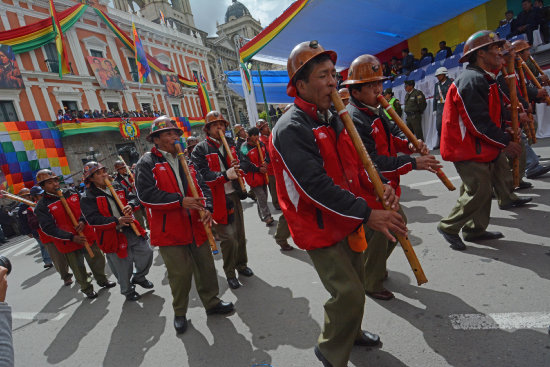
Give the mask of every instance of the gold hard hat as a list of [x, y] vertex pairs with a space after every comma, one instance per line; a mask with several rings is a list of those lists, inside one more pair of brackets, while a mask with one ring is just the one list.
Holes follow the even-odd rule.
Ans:
[[512, 47], [513, 46], [515, 51], [518, 53], [525, 50], [526, 49], [530, 49], [531, 46], [530, 45], [527, 41], [519, 39], [512, 43]]
[[463, 54], [459, 61], [461, 63], [467, 62], [472, 54], [474, 52], [481, 48], [494, 44], [503, 45], [506, 41], [499, 38], [498, 34], [492, 31], [486, 30], [481, 30], [471, 35], [465, 43], [464, 47]]
[[151, 126], [151, 130], [149, 134], [146, 139], [150, 142], [153, 142], [153, 137], [157, 136], [160, 132], [168, 130], [176, 130], [180, 136], [183, 135], [183, 130], [179, 128], [175, 122], [167, 116], [161, 116], [154, 120]]
[[348, 73], [348, 79], [341, 84], [344, 85], [360, 84], [379, 81], [383, 81], [387, 79], [383, 74], [382, 66], [379, 59], [372, 55], [367, 54], [357, 57], [351, 64]]
[[293, 79], [296, 75], [309, 61], [318, 56], [324, 54], [328, 55], [333, 62], [336, 63], [337, 55], [334, 51], [326, 50], [316, 40], [303, 42], [295, 46], [290, 55], [287, 61], [287, 70], [289, 78], [289, 82], [287, 86], [287, 94], [292, 97], [296, 97], [297, 95]]
[[58, 178], [51, 170], [47, 169], [43, 169], [39, 171], [38, 171], [36, 175], [36, 181], [38, 185], [40, 185], [44, 182], [50, 179], [57, 178]]
[[344, 100], [348, 100], [350, 97], [350, 93], [348, 89], [349, 88], [342, 88], [338, 90], [338, 93], [341, 99]]
[[29, 189], [25, 187], [21, 189], [18, 193], [19, 197], [20, 196], [30, 195], [30, 189]]

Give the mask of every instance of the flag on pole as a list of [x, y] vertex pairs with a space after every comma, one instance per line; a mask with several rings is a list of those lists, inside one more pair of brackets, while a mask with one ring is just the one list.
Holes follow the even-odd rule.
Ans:
[[132, 21], [133, 37], [135, 54], [135, 58], [136, 64], [138, 71], [138, 78], [140, 83], [145, 83], [147, 77], [150, 73], [150, 68], [148, 64], [146, 55], [139, 37], [134, 23]]
[[198, 90], [198, 94], [203, 115], [204, 116], [206, 116], [212, 109], [209, 96], [206, 87], [206, 81], [202, 75], [201, 73], [201, 81], [197, 80], [197, 78], [194, 74], [194, 80], [197, 84]]
[[52, 27], [55, 34], [55, 43], [58, 55], [59, 69], [59, 76], [61, 80], [63, 75], [64, 74], [70, 73], [70, 70], [65, 51], [67, 49], [59, 21], [58, 20], [53, 0], [49, 0], [50, 8], [50, 13], [52, 20]]
[[160, 14], [160, 20], [161, 24], [166, 25], [165, 17], [162, 11], [163, 10], [159, 10]]

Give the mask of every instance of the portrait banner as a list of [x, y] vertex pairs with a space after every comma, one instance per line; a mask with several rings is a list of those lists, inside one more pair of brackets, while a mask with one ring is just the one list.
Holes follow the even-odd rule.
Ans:
[[113, 60], [109, 59], [91, 56], [88, 56], [87, 59], [101, 88], [104, 89], [118, 90], [122, 90], [126, 89], [121, 75], [118, 68]]
[[169, 72], [164, 72], [162, 75], [163, 83], [165, 84], [167, 95], [174, 98], [179, 98], [183, 97], [183, 91], [181, 83], [179, 82], [179, 78], [177, 74]]
[[0, 89], [20, 89], [24, 88], [24, 84], [21, 73], [16, 60], [15, 55], [11, 46], [7, 45], [0, 44]]

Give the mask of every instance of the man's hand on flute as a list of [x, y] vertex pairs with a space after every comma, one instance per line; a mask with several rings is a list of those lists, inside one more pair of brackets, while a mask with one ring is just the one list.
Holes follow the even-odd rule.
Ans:
[[127, 205], [122, 209], [123, 211], [124, 216], [127, 216], [132, 217], [133, 211], [132, 207], [129, 205]]
[[442, 166], [438, 160], [436, 160], [435, 156], [431, 155], [424, 155], [422, 156], [414, 158], [416, 159], [416, 169], [419, 170], [427, 170], [431, 172], [436, 173], [440, 168], [441, 170]]
[[84, 245], [87, 241], [86, 237], [84, 236], [77, 235], [73, 235], [72, 241], [80, 245]]
[[425, 143], [420, 139], [418, 139], [418, 141], [420, 144], [420, 149], [418, 149], [411, 143], [409, 143], [409, 149], [414, 153], [419, 153], [423, 155], [425, 155], [429, 154], [429, 149]]
[[201, 218], [200, 221], [204, 224], [209, 225], [207, 226], [211, 227], [213, 223], [212, 213], [208, 210], [204, 209], [202, 213], [203, 213]]
[[372, 211], [366, 224], [370, 228], [376, 231], [383, 233], [390, 241], [395, 242], [397, 241], [395, 237], [391, 234], [393, 233], [405, 237], [407, 234], [407, 228], [405, 223], [403, 219], [400, 214], [392, 210], [372, 210]]
[[131, 216], [122, 216], [118, 218], [118, 221], [119, 225], [124, 226], [129, 226], [132, 222], [133, 224], [133, 217]]
[[186, 209], [200, 210], [204, 210], [205, 208], [203, 202], [206, 198], [202, 197], [196, 198], [188, 196], [182, 198], [182, 207]]
[[521, 153], [521, 145], [518, 143], [511, 141], [510, 142], [503, 150], [506, 155], [511, 158], [513, 158], [518, 157]]
[[85, 227], [85, 223], [83, 222], [78, 222], [78, 224], [75, 228], [75, 231], [76, 229], [77, 233], [79, 233], [83, 231]]

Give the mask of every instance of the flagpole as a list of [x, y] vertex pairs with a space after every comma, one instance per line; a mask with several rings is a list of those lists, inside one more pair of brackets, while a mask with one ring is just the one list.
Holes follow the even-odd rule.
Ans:
[[264, 86], [260, 69], [260, 65], [258, 61], [257, 67], [262, 93], [264, 101], [264, 107], [266, 112], [268, 124], [269, 124], [270, 129], [272, 128], [271, 119], [269, 112], [266, 96]]

